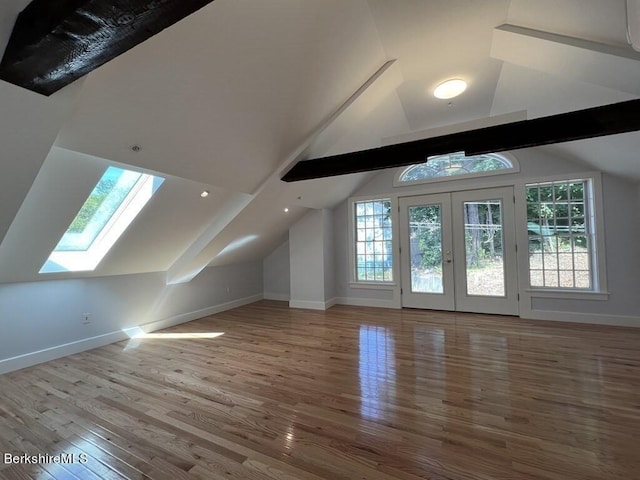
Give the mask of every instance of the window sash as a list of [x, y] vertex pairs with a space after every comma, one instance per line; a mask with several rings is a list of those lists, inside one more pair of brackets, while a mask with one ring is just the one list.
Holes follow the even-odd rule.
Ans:
[[390, 283], [394, 282], [393, 261], [391, 203], [391, 199], [374, 199], [370, 200], [357, 201], [353, 202], [353, 240], [354, 266], [353, 277], [355, 282], [368, 283]]
[[529, 251], [528, 266], [529, 271], [528, 280], [530, 288], [539, 289], [557, 289], [593, 291], [595, 287], [595, 266], [594, 257], [596, 245], [592, 203], [592, 185], [589, 180], [579, 179], [526, 184], [525, 188], [527, 207], [528, 251]]

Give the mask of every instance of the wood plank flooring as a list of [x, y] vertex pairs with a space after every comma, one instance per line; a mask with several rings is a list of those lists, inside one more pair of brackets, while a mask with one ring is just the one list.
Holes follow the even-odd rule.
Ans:
[[[0, 464], [0, 479], [303, 479], [564, 480], [640, 480], [640, 330], [528, 321], [507, 317], [406, 310], [400, 311], [337, 306], [326, 312], [289, 309], [284, 303], [265, 301], [162, 331], [167, 335], [123, 342], [0, 376], [0, 454], [74, 454], [75, 463]], [[213, 338], [191, 338], [201, 334], [223, 333]]]

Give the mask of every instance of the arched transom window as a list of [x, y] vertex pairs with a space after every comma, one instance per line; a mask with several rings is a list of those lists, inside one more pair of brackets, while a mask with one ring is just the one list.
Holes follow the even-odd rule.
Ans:
[[429, 157], [426, 163], [412, 165], [401, 170], [397, 178], [396, 184], [418, 183], [447, 180], [447, 177], [474, 176], [482, 176], [509, 173], [518, 171], [517, 165], [512, 161], [504, 156], [496, 154], [487, 154], [471, 156], [465, 156], [464, 152]]

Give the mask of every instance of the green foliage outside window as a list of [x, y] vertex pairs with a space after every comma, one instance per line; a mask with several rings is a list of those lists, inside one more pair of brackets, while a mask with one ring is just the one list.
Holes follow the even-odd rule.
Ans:
[[96, 186], [91, 194], [87, 199], [67, 231], [70, 233], [82, 233], [101, 205], [116, 185], [116, 180], [112, 179], [105, 179]]

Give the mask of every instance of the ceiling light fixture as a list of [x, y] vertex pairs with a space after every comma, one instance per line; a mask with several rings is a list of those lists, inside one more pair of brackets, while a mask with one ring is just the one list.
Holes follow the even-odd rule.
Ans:
[[210, 192], [208, 190], [204, 190], [200, 195], [203, 199], [204, 198], [208, 197]]
[[450, 79], [440, 84], [435, 88], [434, 93], [434, 97], [441, 99], [450, 99], [456, 97], [464, 92], [467, 88], [467, 84], [464, 80], [460, 79]]
[[289, 212], [289, 208], [287, 207], [285, 207], [284, 210], [285, 213], [288, 213]]

